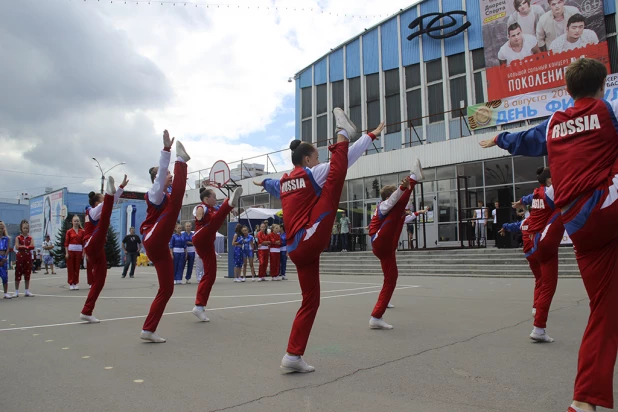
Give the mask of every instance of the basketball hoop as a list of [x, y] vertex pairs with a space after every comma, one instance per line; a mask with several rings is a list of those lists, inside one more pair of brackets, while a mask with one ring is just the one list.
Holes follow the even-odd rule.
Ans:
[[210, 170], [209, 179], [208, 183], [214, 187], [220, 188], [227, 184], [230, 180], [231, 177], [229, 165], [224, 161], [219, 160], [214, 163]]

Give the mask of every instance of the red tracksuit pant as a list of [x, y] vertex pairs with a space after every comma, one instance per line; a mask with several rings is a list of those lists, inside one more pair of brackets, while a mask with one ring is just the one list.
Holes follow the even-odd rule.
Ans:
[[92, 272], [92, 265], [87, 259], [86, 263], [87, 281], [88, 285], [92, 285], [94, 282], [94, 280]]
[[279, 276], [280, 268], [280, 251], [276, 251], [278, 252], [271, 252], [270, 255], [270, 265], [271, 271], [270, 273], [271, 277], [275, 277]]
[[173, 293], [174, 287], [174, 271], [172, 258], [169, 251], [169, 240], [174, 231], [179, 213], [181, 209], [185, 191], [187, 171], [187, 163], [176, 161], [174, 168], [174, 177], [172, 185], [172, 193], [168, 202], [157, 223], [148, 233], [144, 234], [143, 242], [149, 259], [153, 264], [157, 273], [159, 288], [143, 326], [143, 331], [155, 332], [162, 317], [166, 306]]
[[80, 266], [82, 259], [83, 254], [79, 251], [68, 251], [69, 257], [67, 261], [67, 269], [68, 279], [67, 281], [69, 285], [75, 285], [79, 284], [79, 276]]
[[537, 309], [533, 326], [540, 328], [546, 328], [549, 310], [556, 290], [558, 278], [558, 252], [560, 243], [564, 233], [564, 227], [559, 210], [549, 220], [544, 232], [531, 235], [525, 234], [523, 236], [525, 254], [535, 278], [535, 286], [533, 307]]
[[372, 242], [372, 247], [374, 255], [380, 260], [384, 276], [384, 281], [383, 286], [371, 316], [379, 319], [383, 316], [395, 290], [398, 277], [398, 270], [396, 260], [396, 252], [399, 239], [403, 227], [402, 216], [403, 216], [411, 194], [416, 183], [412, 181], [411, 187], [405, 191], [397, 203], [387, 214], [379, 230], [374, 236]]
[[197, 253], [204, 263], [204, 275], [199, 283], [195, 302], [195, 306], [206, 306], [213, 286], [216, 279], [217, 265], [215, 247], [216, 234], [218, 230], [224, 222], [228, 215], [233, 209], [226, 199], [219, 209], [212, 217], [210, 223], [204, 226], [195, 233], [193, 237], [193, 242]]
[[319, 260], [322, 251], [328, 247], [348, 167], [348, 141], [332, 145], [328, 148], [331, 152], [330, 170], [327, 179], [320, 196], [310, 213], [307, 227], [311, 227], [317, 224], [315, 231], [309, 239], [304, 239], [306, 228], [294, 234], [289, 234], [287, 247], [289, 256], [296, 266], [303, 298], [301, 306], [294, 320], [288, 344], [287, 352], [292, 355], [303, 355], [305, 351], [311, 330], [319, 307], [320, 300]]
[[26, 251], [19, 251], [16, 255], [15, 280], [16, 281], [21, 281], [22, 277], [29, 282], [31, 277], [33, 261], [32, 260], [32, 256], [29, 249]]
[[104, 249], [112, 211], [114, 203], [114, 196], [105, 194], [101, 215], [97, 226], [89, 240], [87, 242], [84, 250], [88, 257], [88, 263], [92, 268], [92, 272], [93, 282], [81, 313], [88, 316], [91, 316], [98, 298], [105, 284], [107, 272], [107, 261]]
[[590, 314], [587, 327], [584, 333], [579, 353], [577, 377], [575, 383], [574, 400], [612, 409], [614, 405], [613, 398], [613, 377], [618, 348], [618, 201], [616, 201], [616, 189], [618, 189], [618, 174], [609, 183], [598, 188], [595, 192], [576, 201], [574, 205], [563, 209], [563, 217], [564, 225], [573, 243], [579, 268], [590, 302]]
[[260, 278], [264, 278], [266, 276], [268, 265], [270, 253], [269, 249], [258, 249], [258, 258], [259, 262], [258, 275]]

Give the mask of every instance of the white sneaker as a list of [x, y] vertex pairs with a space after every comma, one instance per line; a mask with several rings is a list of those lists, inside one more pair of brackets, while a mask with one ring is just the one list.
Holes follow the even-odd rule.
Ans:
[[116, 193], [115, 182], [113, 177], [112, 176], [108, 176], [108, 182], [106, 192], [108, 195], [112, 195], [112, 196]]
[[551, 343], [555, 340], [545, 333], [543, 334], [538, 334], [533, 331], [530, 335], [531, 339], [537, 342], [546, 343]]
[[192, 311], [193, 314], [200, 319], [200, 321], [204, 322], [208, 322], [211, 320], [207, 317], [205, 309], [202, 307], [195, 306]]
[[167, 341], [154, 332], [142, 331], [140, 335], [141, 340], [146, 340], [155, 343], [163, 343]]
[[191, 284], [191, 282], [188, 278], [185, 282], [185, 284]]
[[4, 299], [12, 299], [12, 297], [9, 293], [5, 293], [4, 295]]
[[35, 295], [33, 294], [28, 290], [25, 291], [25, 296], [28, 297], [34, 297]]
[[273, 277], [272, 280], [275, 281], [281, 281], [281, 277], [279, 276], [275, 276], [277, 277]]
[[239, 200], [243, 192], [243, 188], [242, 187], [238, 187], [232, 194], [233, 195], [229, 198], [228, 203], [231, 207], [236, 208], [239, 204]]
[[392, 303], [388, 303], [387, 308], [394, 308], [395, 307]]
[[287, 280], [287, 278], [284, 274], [282, 277], [281, 275], [281, 280]]
[[19, 291], [16, 290], [13, 295], [13, 298], [19, 298]]
[[346, 131], [348, 135], [348, 139], [351, 140], [355, 139], [359, 135], [357, 128], [354, 124], [341, 108], [334, 108], [333, 112], [336, 122], [336, 127], [338, 130], [342, 129]]
[[410, 173], [415, 175], [417, 180], [415, 181], [420, 182], [424, 180], [424, 175], [423, 173], [421, 164], [420, 159], [416, 158], [414, 163], [410, 171]]
[[241, 282], [240, 278], [234, 278], [234, 282], [238, 283]]
[[300, 357], [296, 360], [292, 360], [285, 356], [284, 356], [281, 362], [280, 368], [287, 372], [293, 372], [306, 373], [315, 371], [314, 367], [309, 365]]
[[532, 315], [535, 316], [536, 314], [536, 308], [533, 308], [532, 311]]
[[254, 277], [252, 277], [251, 281], [254, 282], [256, 281], [256, 278]]
[[384, 329], [388, 330], [393, 329], [393, 326], [387, 323], [382, 319], [377, 319], [373, 317], [370, 318], [369, 324], [371, 329]]
[[177, 156], [181, 158], [186, 162], [187, 162], [191, 159], [189, 155], [187, 153], [183, 145], [180, 141], [176, 141], [176, 152]]
[[69, 288], [70, 290], [74, 290], [74, 286], [72, 285], [70, 285]]
[[257, 282], [261, 282], [266, 281], [266, 279], [261, 277], [257, 279]]
[[90, 316], [82, 314], [80, 314], [80, 319], [86, 321], [90, 323], [100, 323], [100, 321], [98, 319], [91, 315]]
[[241, 282], [245, 282], [246, 280], [246, 278], [244, 277], [242, 277], [240, 278]]
[[74, 290], [79, 290], [79, 286], [78, 285], [74, 285]]

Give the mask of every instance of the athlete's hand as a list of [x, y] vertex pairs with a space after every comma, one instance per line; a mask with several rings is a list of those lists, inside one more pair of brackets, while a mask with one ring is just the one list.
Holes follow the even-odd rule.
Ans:
[[516, 201], [518, 202], [512, 202], [512, 208], [516, 209], [520, 209], [523, 208], [523, 203], [522, 205], [521, 201]]
[[126, 187], [129, 181], [126, 174], [125, 173], [124, 178], [120, 186], [124, 188], [125, 187]]
[[253, 183], [254, 185], [262, 187], [262, 192], [265, 191], [264, 185], [263, 184], [263, 180], [262, 182], [258, 182], [254, 180]]
[[497, 145], [494, 138], [491, 139], [489, 139], [483, 140], [479, 143], [482, 148], [489, 148]]
[[406, 189], [410, 187], [410, 179], [407, 177], [403, 179], [402, 180], [401, 186], [405, 188]]
[[506, 231], [503, 227], [502, 229], [500, 229], [498, 233], [502, 236], [504, 237], [506, 235]]
[[166, 130], [164, 130], [163, 136], [164, 148], [169, 149], [171, 148], [174, 142], [175, 138], [170, 139], [169, 132]]
[[376, 139], [379, 138], [380, 135], [384, 128], [385, 127], [384, 122], [381, 122], [376, 129], [371, 132], [373, 134], [376, 136]]

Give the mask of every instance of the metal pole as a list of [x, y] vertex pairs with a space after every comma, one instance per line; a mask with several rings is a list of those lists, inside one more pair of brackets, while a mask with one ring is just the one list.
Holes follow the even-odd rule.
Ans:
[[[427, 249], [426, 242], [426, 215], [423, 221], [423, 237], [424, 245], [423, 249]], [[423, 182], [420, 182], [421, 190], [421, 196], [423, 208], [425, 207], [424, 202], [424, 191]], [[437, 224], [436, 219], [436, 213], [434, 209], [434, 224], [438, 225]]]
[[463, 242], [463, 238], [464, 228], [462, 225], [462, 217], [461, 198], [460, 179], [464, 176], [458, 176], [457, 179], [457, 196], [458, 210], [459, 232], [460, 242], [460, 246], [463, 250], [464, 245]]
[[101, 178], [101, 189], [100, 193], [103, 194], [104, 192], [104, 183], [105, 177], [102, 173]]

